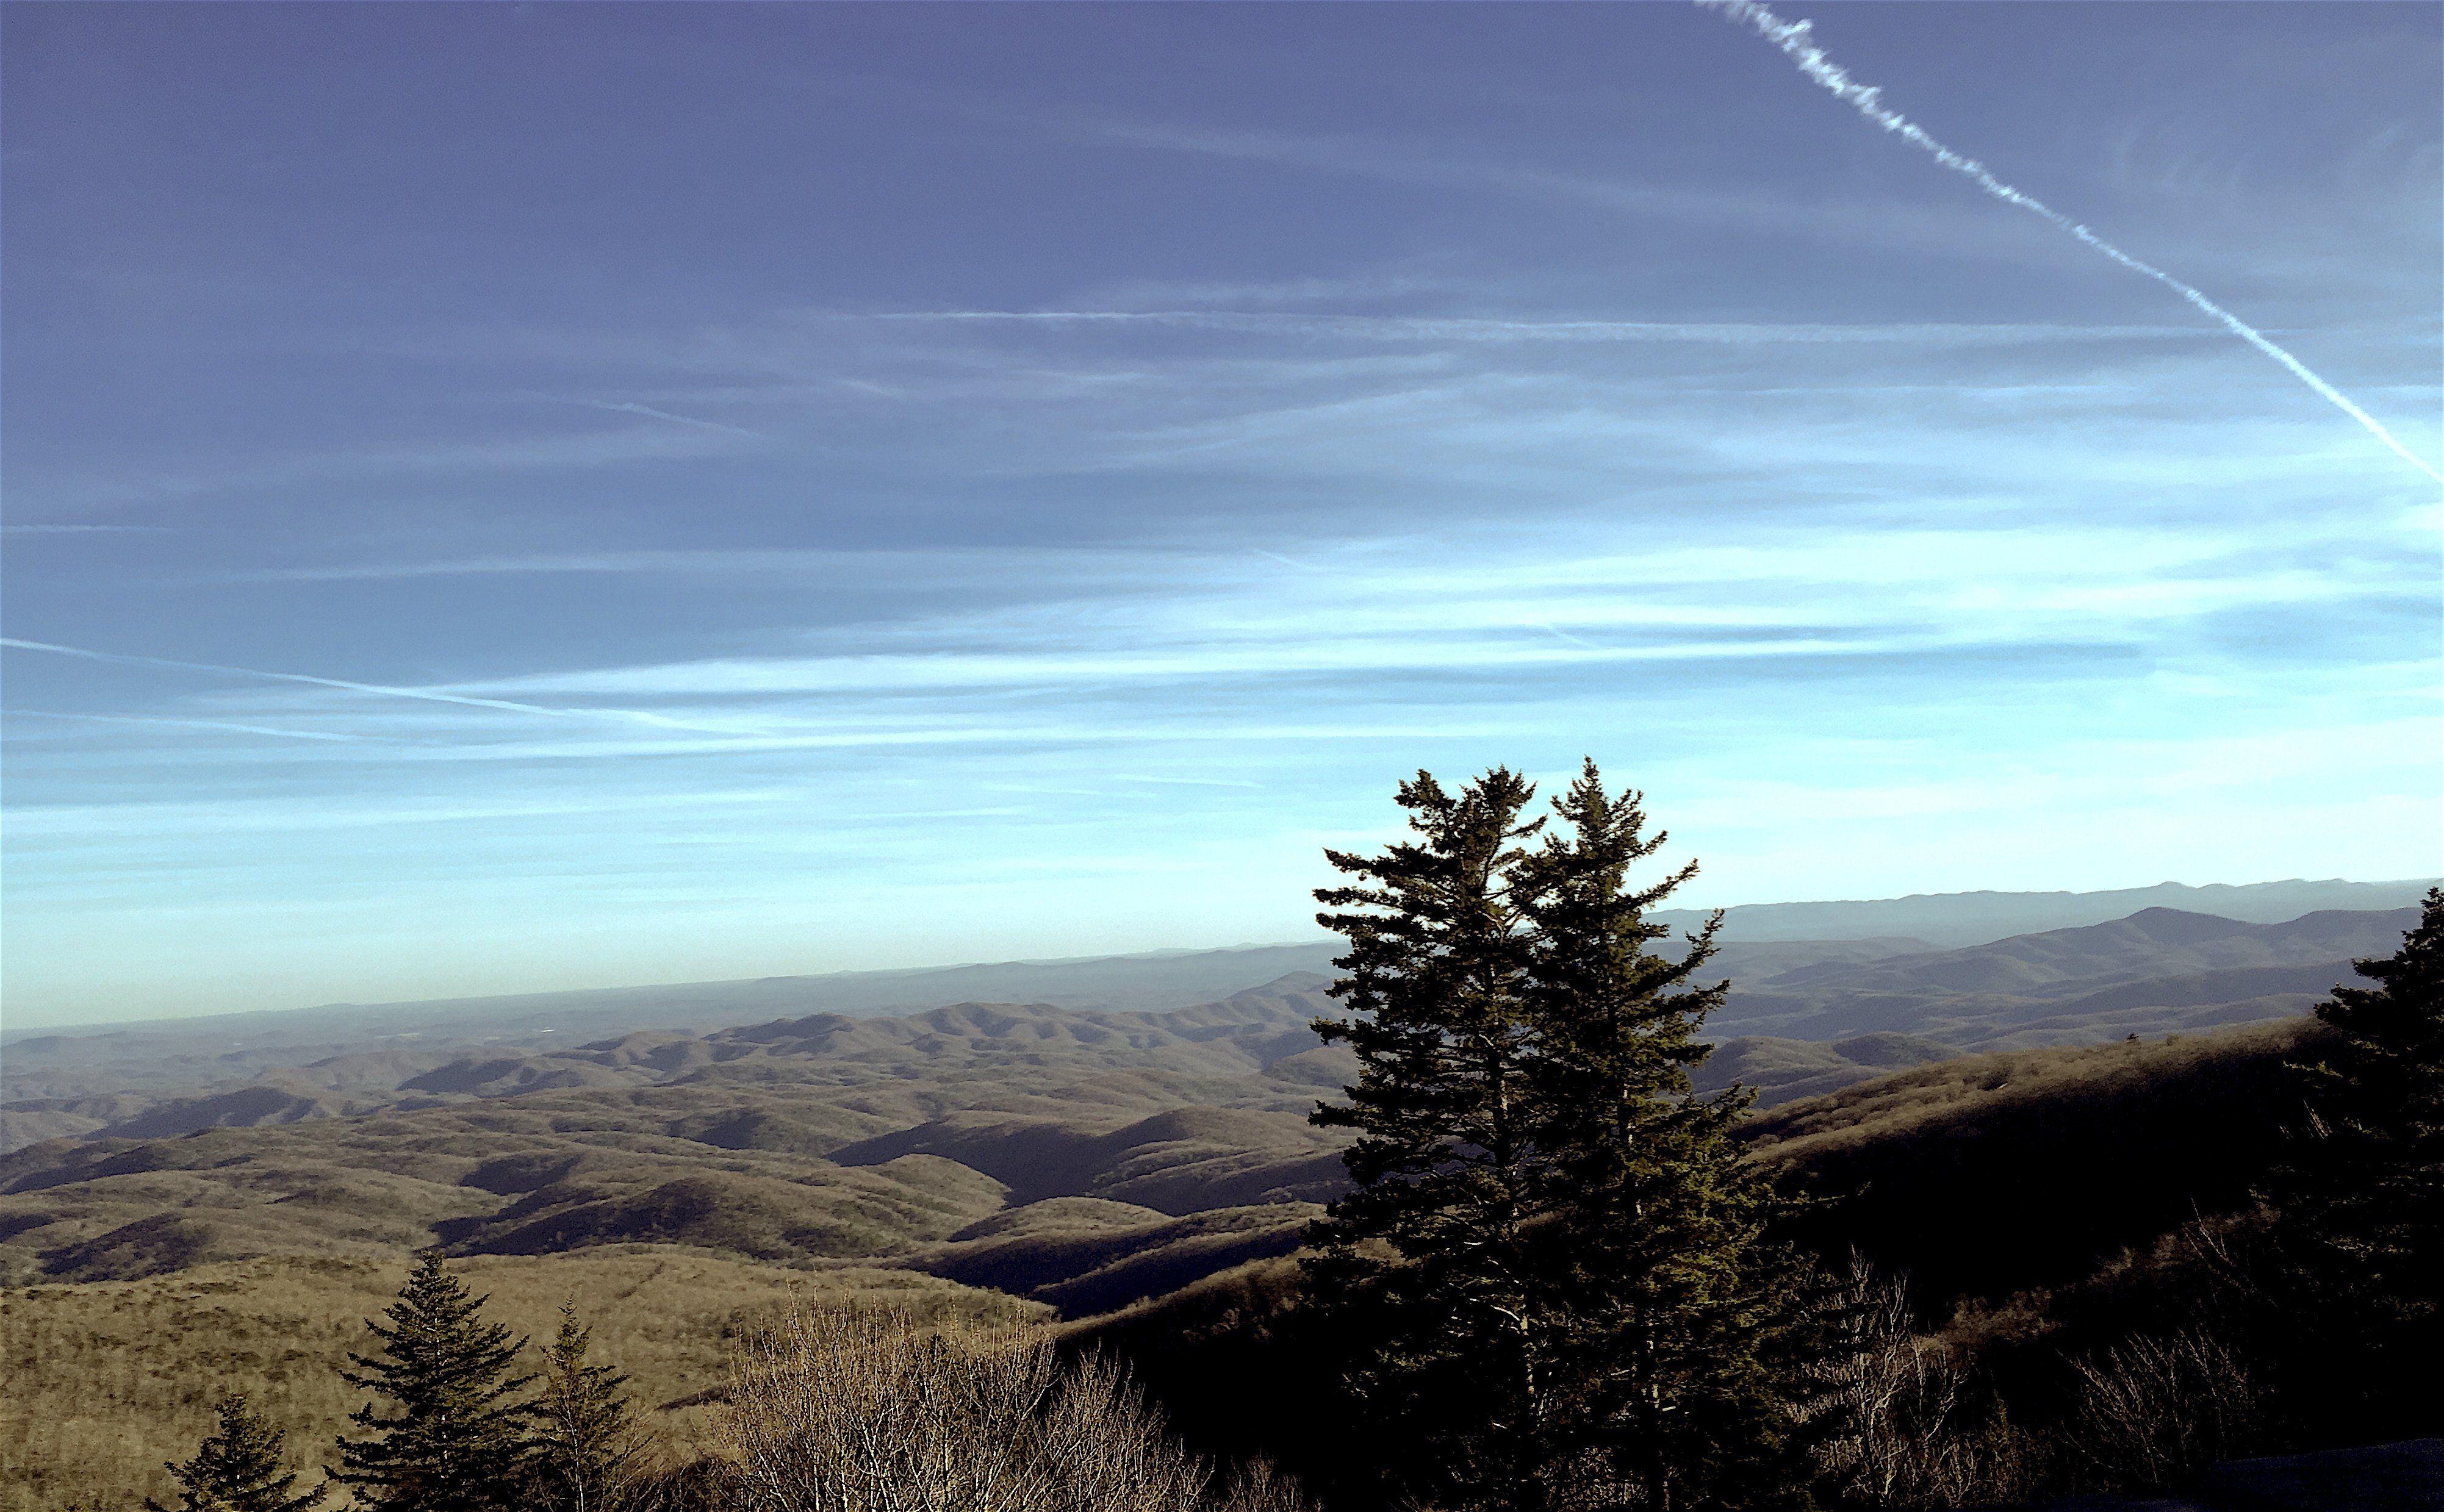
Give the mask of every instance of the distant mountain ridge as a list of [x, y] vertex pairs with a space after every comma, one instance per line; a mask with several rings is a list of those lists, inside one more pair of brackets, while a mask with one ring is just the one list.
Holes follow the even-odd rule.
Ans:
[[[1742, 905], [1725, 909], [1724, 938], [1744, 943], [1906, 935], [1937, 947], [1965, 947], [2014, 935], [2110, 922], [2156, 907], [2250, 923], [2276, 923], [2319, 911], [2374, 911], [2414, 906], [2437, 879], [2416, 878], [2370, 882], [2293, 879], [2251, 884], [2189, 885], [2168, 882], [2150, 887], [2097, 892], [1978, 892], [1910, 895], [1895, 899]], [[1679, 929], [1694, 927], [1705, 918], [1705, 910], [1666, 910], [1653, 917]]]
[[197, 1035], [232, 1044], [304, 1035], [332, 1040], [415, 1035], [438, 1029], [478, 1026], [485, 1035], [510, 1036], [548, 1029], [594, 1036], [620, 1027], [719, 1027], [768, 1017], [830, 1012], [868, 1017], [912, 1012], [966, 1002], [1027, 1002], [1086, 1009], [1148, 1010], [1196, 1005], [1301, 969], [1328, 969], [1336, 943], [1322, 939], [1313, 943], [1148, 951], [1131, 954], [787, 976], [370, 1004], [341, 1004], [0, 1034], [0, 1046], [20, 1046], [39, 1040]]
[[2155, 906], [2112, 922], [2025, 934], [1956, 950], [1899, 953], [1866, 962], [1817, 962], [1768, 976], [1732, 977], [1733, 992], [1709, 1027], [1729, 1034], [1762, 1034], [1811, 1042], [1879, 1032], [1904, 1033], [1967, 1051], [2095, 1042], [2128, 1035], [2200, 1029], [2304, 1014], [2335, 986], [2352, 978], [2352, 960], [2391, 954], [2418, 916], [2415, 907], [2380, 911], [2323, 911], [2263, 925]]
[[[257, 1127], [522, 1096], [669, 1087], [711, 1078], [845, 1085], [887, 1074], [935, 1082], [991, 1077], [996, 1067], [1074, 1061], [1083, 1077], [1263, 1078], [1274, 1095], [1330, 1093], [1350, 1076], [1345, 1052], [1322, 1048], [1307, 1024], [1333, 1006], [1324, 971], [1300, 970], [1194, 1006], [1127, 1009], [970, 1001], [907, 1014], [794, 1013], [720, 1028], [621, 1028], [595, 1040], [551, 1030], [474, 1038], [432, 1033], [333, 1047], [309, 1042], [286, 1058], [276, 1041], [213, 1053], [208, 1044], [129, 1072], [110, 1052], [144, 1053], [142, 1036], [30, 1039], [12, 1048], [0, 1110], [0, 1151], [56, 1137], [161, 1138], [206, 1127]], [[1719, 1051], [1700, 1073], [1702, 1087], [1747, 1082], [1769, 1104], [1960, 1052], [2083, 1043], [2300, 1016], [2350, 975], [2353, 959], [2390, 954], [2416, 915], [2409, 909], [2321, 912], [2268, 925], [2157, 907], [2119, 919], [1940, 950], [1912, 939], [1727, 944], [1700, 978], [1730, 981], [1732, 989], [1707, 1027]]]
[[[130, 1053], [268, 1065], [267, 1055], [290, 1064], [306, 1049], [333, 1055], [369, 1039], [444, 1039], [455, 1042], [520, 1041], [546, 1033], [595, 1039], [635, 1028], [709, 1029], [763, 1019], [827, 1012], [860, 1016], [905, 1014], [963, 1002], [1021, 1002], [1098, 1010], [1156, 1010], [1202, 1005], [1301, 970], [1330, 975], [1339, 942], [1324, 939], [1294, 943], [445, 999], [320, 1006], [0, 1033], [0, 1050], [31, 1049], [54, 1041], [118, 1042]], [[2239, 885], [2170, 884], [2098, 893], [1974, 893], [1918, 894], [1894, 899], [1737, 905], [1725, 911], [1724, 941], [1751, 950], [1736, 964], [1736, 974], [1800, 955], [1841, 954], [1854, 959], [1975, 945], [2014, 935], [2112, 921], [2156, 906], [2251, 923], [2273, 923], [2319, 911], [2372, 911], [2414, 905], [2432, 882], [2419, 879], [2372, 882], [2292, 880]], [[1654, 919], [1682, 931], [1701, 924], [1708, 910], [1663, 910]]]

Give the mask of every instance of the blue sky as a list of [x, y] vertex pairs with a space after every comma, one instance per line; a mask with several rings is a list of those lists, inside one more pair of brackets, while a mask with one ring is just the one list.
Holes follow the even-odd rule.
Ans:
[[[2437, 489], [2331, 407], [2175, 297], [1937, 169], [1717, 17], [1683, 7], [9, 6], [6, 9], [6, 985], [11, 1023], [1308, 937], [1319, 847], [1382, 838], [1400, 774], [1509, 763], [1548, 778], [1592, 753], [1706, 863], [1694, 902], [2444, 871]], [[2439, 433], [2439, 17], [2434, 6], [1787, 6], [1890, 106], [2263, 327], [2432, 461]]]

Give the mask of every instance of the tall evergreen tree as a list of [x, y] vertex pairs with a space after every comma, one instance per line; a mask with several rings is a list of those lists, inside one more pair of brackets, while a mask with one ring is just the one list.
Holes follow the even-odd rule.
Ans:
[[1533, 932], [1528, 1013], [1541, 1047], [1530, 1062], [1538, 1135], [1555, 1182], [1539, 1270], [1559, 1297], [1555, 1384], [1568, 1397], [1566, 1458], [1593, 1504], [1652, 1508], [1779, 1505], [1803, 1477], [1782, 1435], [1787, 1359], [1800, 1303], [1790, 1265], [1765, 1239], [1778, 1202], [1767, 1176], [1742, 1158], [1731, 1132], [1752, 1097], [1736, 1085], [1706, 1097], [1694, 1095], [1690, 1074], [1711, 1052], [1696, 1037], [1728, 986], [1693, 986], [1714, 952], [1718, 914], [1674, 958], [1649, 949], [1671, 933], [1646, 915], [1697, 874], [1694, 861], [1639, 886], [1630, 873], [1666, 845], [1666, 833], [1647, 834], [1639, 793], [1608, 794], [1592, 761], [1554, 806], [1563, 825], [1521, 868], [1516, 887]]
[[2354, 963], [2372, 986], [2339, 986], [2316, 1012], [2334, 1032], [2303, 1069], [2312, 1126], [2301, 1155], [2276, 1185], [2286, 1248], [2305, 1272], [2293, 1313], [2312, 1324], [2311, 1345], [2329, 1364], [2295, 1383], [2294, 1405], [2324, 1436], [2434, 1432], [2444, 1426], [2444, 1383], [2434, 1364], [2444, 1346], [2444, 890], [2430, 889], [2419, 918], [2393, 957]]
[[299, 1476], [286, 1466], [285, 1436], [250, 1406], [248, 1398], [241, 1394], [226, 1397], [216, 1405], [217, 1425], [190, 1461], [167, 1466], [180, 1488], [180, 1500], [174, 1510], [147, 1498], [146, 1512], [305, 1512], [321, 1504], [326, 1492], [322, 1486], [301, 1494], [294, 1489]]
[[1333, 990], [1354, 1014], [1317, 1020], [1320, 1035], [1351, 1044], [1361, 1067], [1345, 1104], [1320, 1104], [1313, 1121], [1360, 1132], [1344, 1161], [1356, 1187], [1311, 1229], [1307, 1270], [1316, 1298], [1355, 1340], [1349, 1379], [1363, 1411], [1431, 1450], [1407, 1466], [1426, 1493], [1463, 1504], [1530, 1506], [1544, 1458], [1541, 1392], [1546, 1314], [1529, 1271], [1527, 1234], [1538, 1189], [1524, 1064], [1532, 1048], [1525, 1015], [1527, 939], [1509, 880], [1536, 824], [1518, 821], [1533, 791], [1522, 778], [1499, 767], [1453, 796], [1423, 771], [1397, 794], [1415, 838], [1369, 857], [1327, 850], [1328, 863], [1360, 883], [1318, 890], [1322, 923], [1349, 940]]
[[537, 1436], [536, 1481], [544, 1504], [557, 1512], [611, 1512], [621, 1505], [641, 1473], [648, 1441], [631, 1412], [624, 1388], [627, 1378], [610, 1367], [589, 1363], [591, 1334], [569, 1302], [563, 1305], [558, 1332], [545, 1355], [537, 1396], [531, 1414]]
[[333, 1478], [355, 1488], [359, 1505], [397, 1512], [508, 1512], [520, 1502], [533, 1457], [523, 1409], [514, 1398], [533, 1378], [508, 1374], [526, 1341], [479, 1318], [483, 1302], [445, 1269], [437, 1250], [423, 1254], [381, 1322], [367, 1322], [382, 1348], [373, 1356], [351, 1355], [356, 1370], [342, 1372], [343, 1380], [389, 1398], [396, 1410], [386, 1412], [370, 1401], [349, 1417], [368, 1437], [340, 1439], [343, 1466]]
[[1500, 768], [1452, 797], [1424, 773], [1398, 794], [1417, 839], [1368, 858], [1327, 852], [1332, 865], [1373, 885], [1322, 889], [1323, 922], [1351, 941], [1337, 991], [1358, 1014], [1317, 1026], [1357, 1050], [1361, 1072], [1345, 1104], [1320, 1107], [1316, 1121], [1361, 1131], [1346, 1162], [1356, 1187], [1315, 1228], [1308, 1269], [1317, 1300], [1359, 1343], [1353, 1380], [1365, 1403], [1409, 1434], [1420, 1491], [1453, 1505], [1524, 1512], [1605, 1507], [1764, 1506], [1796, 1496], [1777, 1441], [1781, 1415], [1770, 1352], [1790, 1311], [1779, 1266], [1762, 1238], [1774, 1198], [1729, 1138], [1746, 1096], [1694, 1097], [1688, 1073], [1709, 1051], [1694, 1037], [1723, 990], [1691, 985], [1713, 949], [1712, 924], [1676, 961], [1648, 950], [1667, 932], [1645, 914], [1694, 874], [1694, 865], [1639, 886], [1629, 876], [1665, 839], [1647, 836], [1637, 795], [1608, 796], [1593, 765], [1555, 805], [1564, 828], [1528, 849], [1542, 823], [1520, 821], [1532, 789]]

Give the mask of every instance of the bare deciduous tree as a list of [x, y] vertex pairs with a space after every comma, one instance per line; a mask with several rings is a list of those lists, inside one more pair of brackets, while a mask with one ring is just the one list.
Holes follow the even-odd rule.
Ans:
[[2082, 1386], [2078, 1428], [2071, 1448], [2101, 1484], [2111, 1486], [2161, 1487], [2246, 1447], [2258, 1416], [2260, 1390], [2242, 1356], [2221, 1337], [2200, 1327], [2163, 1336], [2137, 1335], [2101, 1354], [2072, 1361]]
[[1819, 1470], [1843, 1503], [1869, 1506], [1929, 1507], [2009, 1499], [2025, 1488], [2026, 1476], [2014, 1436], [1992, 1406], [1972, 1390], [1969, 1368], [1953, 1347], [1918, 1335], [1905, 1280], [1881, 1276], [1856, 1256], [1849, 1273], [1834, 1291], [1834, 1345], [1817, 1364], [1815, 1389], [1805, 1413], [1814, 1430]]
[[726, 1429], [743, 1504], [759, 1512], [1301, 1512], [1305, 1503], [1269, 1468], [1244, 1470], [1226, 1498], [1208, 1499], [1212, 1469], [1167, 1436], [1161, 1419], [1120, 1367], [1097, 1356], [1065, 1372], [1046, 1334], [1017, 1330], [926, 1331], [902, 1313], [809, 1308], [748, 1344], [734, 1368]]

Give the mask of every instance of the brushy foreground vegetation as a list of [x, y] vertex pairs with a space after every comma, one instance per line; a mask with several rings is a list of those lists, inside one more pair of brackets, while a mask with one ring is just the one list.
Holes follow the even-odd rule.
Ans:
[[[975, 1296], [919, 1296], [920, 1312], [862, 1295], [847, 1305], [793, 1296], [776, 1318], [736, 1329], [700, 1432], [684, 1435], [639, 1411], [630, 1375], [607, 1356], [572, 1300], [562, 1304], [550, 1341], [539, 1350], [428, 1251], [333, 1374], [357, 1400], [318, 1483], [291, 1456], [290, 1436], [252, 1394], [223, 1389], [212, 1402], [212, 1425], [194, 1454], [164, 1466], [178, 1512], [311, 1512], [342, 1490], [353, 1505], [408, 1512], [1306, 1512], [1297, 1488], [1259, 1460], [1229, 1474], [1182, 1447], [1123, 1367], [1098, 1354], [1064, 1361], [1050, 1335], [1009, 1305]], [[308, 1363], [302, 1354], [281, 1374], [291, 1379]], [[147, 1512], [174, 1512], [170, 1503], [146, 1498]]]
[[[213, 1423], [212, 1404], [227, 1392], [244, 1393], [287, 1438], [299, 1464], [319, 1469], [361, 1395], [337, 1374], [366, 1342], [365, 1322], [392, 1299], [409, 1267], [405, 1256], [389, 1263], [335, 1259], [265, 1259], [218, 1264], [132, 1282], [12, 1288], [0, 1296], [0, 1368], [10, 1410], [0, 1415], [0, 1507], [9, 1512], [124, 1512], [144, 1497], [168, 1494], [164, 1461], [185, 1459]], [[732, 1347], [756, 1328], [773, 1325], [795, 1303], [854, 1299], [935, 1322], [1010, 1323], [1044, 1315], [1041, 1306], [911, 1272], [847, 1268], [810, 1272], [749, 1263], [683, 1249], [645, 1247], [536, 1257], [482, 1257], [460, 1266], [471, 1286], [491, 1298], [488, 1312], [518, 1334], [547, 1340], [563, 1301], [573, 1300], [591, 1325], [599, 1358], [631, 1376], [647, 1420], [681, 1449], [709, 1441], [709, 1399], [725, 1384]]]
[[1111, 1359], [1094, 1355], [1064, 1365], [1049, 1336], [1041, 1330], [916, 1327], [896, 1311], [818, 1309], [795, 1311], [781, 1326], [751, 1337], [741, 1354], [720, 1427], [728, 1457], [706, 1480], [741, 1508], [791, 1512], [898, 1507], [991, 1512], [1304, 1512], [1305, 1499], [1260, 1460], [1225, 1478], [1169, 1436], [1161, 1414]]

